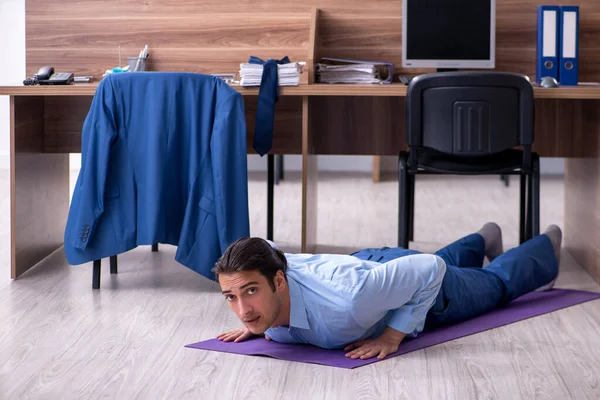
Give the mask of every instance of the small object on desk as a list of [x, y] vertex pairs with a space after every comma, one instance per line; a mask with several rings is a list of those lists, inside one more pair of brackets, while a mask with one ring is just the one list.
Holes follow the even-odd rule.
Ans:
[[240, 82], [235, 80], [236, 75], [233, 73], [216, 73], [214, 74], [210, 74], [216, 77], [220, 78], [226, 82], [226, 83], [231, 84], [235, 83], [239, 83]]
[[403, 75], [399, 76], [399, 81], [404, 84], [408, 86], [410, 83], [415, 77], [415, 76], [414, 76]]
[[145, 71], [146, 69], [146, 59], [147, 59], [149, 55], [148, 50], [148, 45], [145, 45], [144, 49], [140, 52], [139, 57], [133, 70], [134, 71]]
[[544, 78], [543, 76], [540, 82], [540, 86], [544, 88], [554, 88], [559, 87], [559, 84], [557, 80], [553, 77], [549, 76], [545, 76]]
[[74, 78], [74, 82], [77, 83], [89, 83], [92, 79], [94, 77], [90, 76], [75, 76]]
[[53, 74], [47, 79], [38, 79], [38, 83], [41, 85], [66, 85], [70, 84], [74, 82], [74, 74], [70, 72], [57, 72]]
[[123, 68], [117, 67], [105, 71], [105, 72], [103, 75], [103, 77], [109, 74], [114, 73], [128, 72], [129, 68], [129, 65]]
[[600, 82], [578, 82], [578, 85], [581, 86], [600, 86]]
[[147, 59], [148, 58], [139, 56], [140, 57], [128, 57], [128, 71], [131, 72], [146, 71], [147, 63]]
[[67, 85], [73, 83], [74, 79], [74, 74], [70, 72], [55, 72], [54, 67], [50, 66], [43, 66], [32, 78], [28, 78], [23, 81], [23, 84], [27, 86], [39, 84], [40, 85]]
[[146, 71], [147, 65], [147, 59], [149, 56], [148, 49], [148, 45], [146, 45], [139, 53], [138, 57], [128, 57], [128, 64], [130, 72], [142, 71]]

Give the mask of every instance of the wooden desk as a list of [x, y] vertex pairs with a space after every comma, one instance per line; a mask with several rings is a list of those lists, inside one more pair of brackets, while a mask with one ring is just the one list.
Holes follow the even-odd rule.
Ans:
[[[68, 153], [80, 153], [82, 125], [96, 88], [94, 84], [80, 84], [66, 87], [0, 87], [0, 95], [10, 95], [11, 173], [11, 277], [16, 278], [49, 254], [62, 246], [69, 201], [69, 176]], [[302, 251], [312, 251], [317, 243], [317, 154], [334, 154], [394, 155], [404, 148], [404, 100], [407, 87], [401, 84], [367, 86], [310, 84], [296, 87], [282, 87], [275, 128], [273, 153], [302, 154]], [[564, 245], [575, 258], [600, 284], [600, 87], [535, 89], [536, 123], [534, 150], [544, 157], [566, 157]], [[249, 136], [248, 147], [252, 152], [252, 134], [257, 88], [235, 87], [245, 98]], [[343, 125], [344, 129], [328, 130], [328, 124]], [[292, 115], [301, 115], [301, 119], [286, 119], [287, 111]], [[397, 209], [393, 199], [389, 209]]]
[[[388, 97], [406, 97], [407, 86], [401, 83], [374, 85], [324, 84], [315, 83], [289, 87], [280, 87], [280, 96], [308, 96], [313, 97], [317, 96]], [[23, 96], [94, 96], [98, 83], [85, 83], [65, 86], [0, 86], [0, 95]], [[549, 89], [534, 87], [534, 95], [536, 99], [600, 99], [600, 85], [595, 86], [564, 87]], [[243, 87], [235, 84], [231, 86], [245, 96], [258, 96], [259, 87]]]

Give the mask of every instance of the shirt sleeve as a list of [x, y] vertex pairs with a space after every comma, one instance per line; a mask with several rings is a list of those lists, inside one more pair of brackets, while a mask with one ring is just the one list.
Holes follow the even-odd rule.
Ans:
[[358, 324], [367, 329], [383, 318], [388, 314], [387, 325], [392, 328], [406, 334], [411, 334], [418, 328], [422, 328], [428, 311], [433, 304], [440, 289], [443, 277], [446, 270], [446, 263], [439, 257], [434, 255], [418, 254], [403, 257], [380, 264], [367, 271], [364, 280], [353, 296], [352, 312], [354, 318]]

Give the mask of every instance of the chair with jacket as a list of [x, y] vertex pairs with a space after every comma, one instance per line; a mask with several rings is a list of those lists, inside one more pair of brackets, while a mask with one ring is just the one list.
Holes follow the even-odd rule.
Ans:
[[64, 238], [64, 247], [68, 262], [74, 265], [94, 261], [93, 288], [99, 288], [100, 259], [110, 257], [116, 274], [116, 256], [141, 245], [171, 244], [177, 246], [175, 260], [209, 279], [214, 279], [210, 271], [215, 261], [232, 242], [241, 237], [249, 236], [246, 135], [244, 104], [240, 94], [219, 78], [204, 74], [169, 72], [136, 72], [108, 75], [100, 82], [83, 126], [82, 134], [81, 167], [72, 198]]
[[413, 240], [415, 181], [415, 174], [453, 174], [457, 175], [516, 174], [520, 176], [520, 243], [539, 234], [539, 184], [539, 156], [530, 150], [534, 140], [534, 103], [532, 86], [528, 79], [519, 73], [487, 72], [447, 72], [422, 75], [413, 79], [407, 88], [406, 107], [406, 136], [409, 152], [401, 152], [399, 156], [399, 211], [398, 246], [408, 248], [409, 241]]

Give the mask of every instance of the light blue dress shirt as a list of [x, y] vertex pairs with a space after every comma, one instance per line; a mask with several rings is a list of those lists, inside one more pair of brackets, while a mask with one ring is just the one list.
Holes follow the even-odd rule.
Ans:
[[350, 343], [364, 339], [375, 338], [381, 335], [387, 326], [413, 337], [423, 330], [427, 312], [434, 303], [441, 286], [446, 267], [445, 263], [439, 256], [424, 254], [410, 255], [384, 263], [362, 260], [351, 255], [313, 254], [286, 254], [288, 265], [287, 277], [290, 295], [290, 325], [267, 329], [265, 334], [277, 342], [310, 344], [324, 348], [341, 348]]

